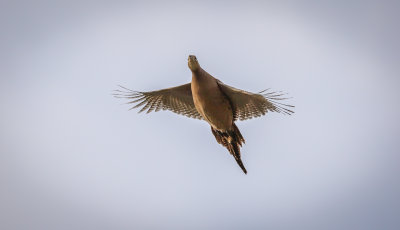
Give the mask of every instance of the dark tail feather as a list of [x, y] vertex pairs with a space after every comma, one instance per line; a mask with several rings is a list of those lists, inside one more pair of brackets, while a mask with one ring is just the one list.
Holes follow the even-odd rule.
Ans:
[[247, 171], [241, 160], [240, 152], [240, 148], [238, 144], [234, 143], [232, 143], [229, 147], [228, 149], [229, 151], [234, 157], [236, 161], [245, 174], [247, 174]]
[[232, 131], [222, 132], [211, 127], [212, 132], [214, 135], [218, 143], [219, 143], [228, 149], [228, 150], [235, 159], [238, 164], [245, 174], [247, 174], [247, 171], [244, 166], [241, 160], [241, 157], [240, 148], [245, 141], [236, 125], [234, 123], [233, 125], [233, 129]]

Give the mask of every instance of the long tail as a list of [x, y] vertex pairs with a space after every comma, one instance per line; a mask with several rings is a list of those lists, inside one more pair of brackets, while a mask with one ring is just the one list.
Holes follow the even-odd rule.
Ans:
[[211, 128], [212, 132], [216, 139], [218, 143], [222, 145], [228, 149], [228, 150], [235, 159], [238, 164], [245, 174], [247, 174], [247, 171], [243, 164], [241, 160], [241, 157], [240, 148], [245, 141], [239, 130], [235, 124], [233, 124], [233, 130], [229, 131], [225, 131], [225, 132], [217, 130], [212, 127]]

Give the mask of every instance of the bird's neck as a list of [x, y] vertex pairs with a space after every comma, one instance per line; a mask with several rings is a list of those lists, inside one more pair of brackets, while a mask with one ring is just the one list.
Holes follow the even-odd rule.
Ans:
[[200, 80], [204, 78], [204, 70], [200, 67], [196, 69], [197, 70], [192, 71], [192, 80]]

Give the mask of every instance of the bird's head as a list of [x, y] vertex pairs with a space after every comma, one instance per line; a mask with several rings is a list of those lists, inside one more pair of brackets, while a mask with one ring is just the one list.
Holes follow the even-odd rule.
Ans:
[[189, 55], [188, 60], [188, 66], [192, 72], [194, 72], [200, 69], [200, 66], [195, 55]]

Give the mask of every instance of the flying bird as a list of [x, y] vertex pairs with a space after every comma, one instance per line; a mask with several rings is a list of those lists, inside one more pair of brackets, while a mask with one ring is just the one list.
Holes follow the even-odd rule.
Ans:
[[155, 91], [145, 92], [133, 91], [127, 88], [120, 86], [122, 90], [116, 90], [115, 96], [130, 99], [129, 104], [136, 104], [130, 109], [140, 108], [139, 113], [145, 111], [149, 113], [153, 111], [166, 110], [192, 118], [204, 120], [210, 124], [212, 133], [215, 137], [217, 142], [227, 148], [245, 174], [248, 172], [242, 162], [240, 147], [246, 142], [235, 123], [238, 120], [245, 120], [264, 115], [268, 112], [276, 112], [289, 115], [294, 112], [288, 108], [294, 107], [294, 106], [281, 103], [280, 101], [286, 99], [281, 92], [268, 92], [266, 89], [258, 93], [253, 93], [238, 89], [227, 85], [218, 80], [201, 68], [196, 56], [189, 54], [188, 61], [188, 66], [192, 73], [192, 79], [191, 83]]

